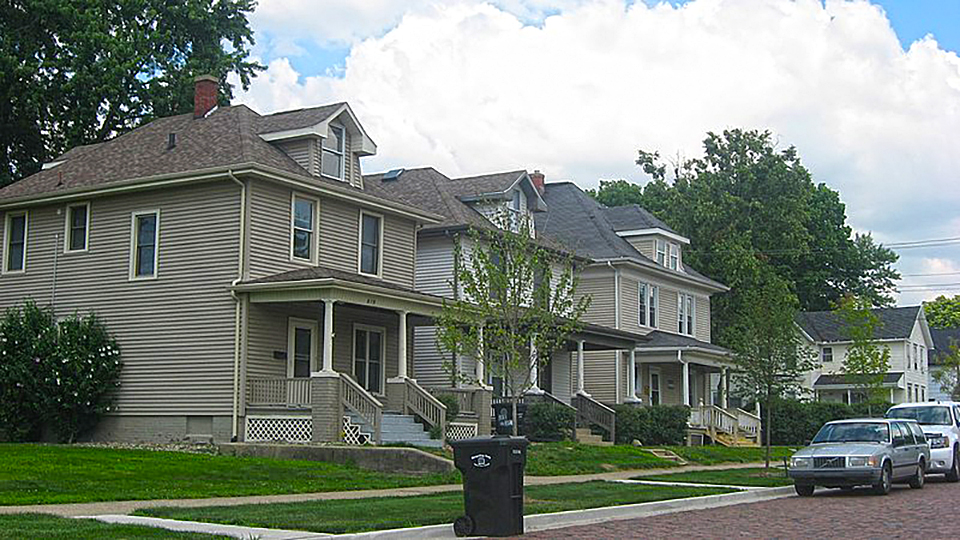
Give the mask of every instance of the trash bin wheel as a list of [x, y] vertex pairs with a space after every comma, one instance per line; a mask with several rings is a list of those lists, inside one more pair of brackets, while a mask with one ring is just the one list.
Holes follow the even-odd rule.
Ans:
[[473, 534], [475, 526], [473, 519], [470, 516], [464, 515], [457, 518], [454, 523], [454, 531], [457, 537], [462, 537], [469, 536]]

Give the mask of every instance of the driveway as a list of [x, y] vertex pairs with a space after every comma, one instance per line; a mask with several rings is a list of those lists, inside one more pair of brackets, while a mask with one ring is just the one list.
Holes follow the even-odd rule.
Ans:
[[527, 534], [524, 539], [538, 538], [547, 539], [654, 538], [712, 539], [721, 538], [862, 538], [944, 539], [960, 537], [960, 524], [955, 514], [960, 505], [960, 484], [945, 483], [938, 477], [932, 477], [923, 490], [912, 490], [905, 486], [896, 486], [889, 496], [875, 496], [862, 489], [847, 494], [836, 490], [820, 490], [811, 498], [790, 497], [783, 499], [711, 509], [668, 514], [649, 518], [616, 521], [593, 525], [549, 530]]

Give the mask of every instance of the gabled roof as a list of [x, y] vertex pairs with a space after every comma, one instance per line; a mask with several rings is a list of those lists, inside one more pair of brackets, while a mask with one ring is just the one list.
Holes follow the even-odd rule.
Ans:
[[557, 182], [545, 184], [544, 199], [547, 204], [547, 211], [535, 215], [537, 229], [545, 236], [549, 236], [568, 249], [586, 258], [597, 260], [627, 260], [639, 265], [661, 272], [666, 272], [681, 278], [695, 281], [712, 288], [726, 290], [725, 286], [701, 274], [685, 263], [683, 272], [663, 267], [642, 254], [631, 244], [616, 233], [614, 227], [608, 218], [605, 208], [572, 182]]
[[308, 128], [323, 122], [329, 118], [336, 112], [348, 104], [340, 102], [316, 107], [285, 111], [261, 116], [257, 123], [257, 130], [258, 134], [289, 131]]
[[[815, 312], [802, 312], [797, 315], [797, 324], [812, 338], [817, 342], [842, 342], [851, 340], [848, 326], [835, 311], [817, 311]], [[911, 307], [877, 308], [870, 310], [879, 318], [879, 326], [873, 339], [886, 340], [907, 339], [911, 334], [921, 309], [920, 305]]]
[[671, 233], [678, 234], [665, 223], [637, 204], [603, 208], [603, 212], [613, 227], [615, 231], [619, 232], [632, 230], [647, 229], [661, 229]]
[[951, 344], [956, 341], [957, 346], [960, 347], [960, 328], [931, 328], [931, 336], [935, 347], [929, 356], [929, 364], [934, 365], [939, 364], [942, 357], [952, 354]]
[[724, 355], [729, 354], [729, 350], [718, 345], [696, 339], [690, 336], [675, 334], [658, 330], [655, 330], [647, 334], [648, 342], [641, 345], [639, 349], [699, 349]]
[[534, 186], [526, 170], [515, 170], [468, 177], [455, 178], [450, 180], [450, 189], [461, 201], [468, 202], [496, 199], [507, 199], [515, 186], [520, 185], [529, 199], [532, 199], [534, 210], [539, 211], [545, 210], [545, 203], [541, 195]]

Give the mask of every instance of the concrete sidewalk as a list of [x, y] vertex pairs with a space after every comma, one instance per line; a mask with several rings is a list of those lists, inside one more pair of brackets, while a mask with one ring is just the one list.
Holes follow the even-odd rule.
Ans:
[[[106, 515], [127, 515], [141, 508], [156, 507], [197, 507], [296, 502], [410, 496], [457, 491], [463, 489], [460, 484], [369, 490], [253, 496], [225, 497], [190, 499], [165, 499], [41, 505], [0, 506], [0, 514], [23, 513], [44, 513], [68, 517]], [[695, 465], [667, 468], [634, 470], [592, 474], [564, 476], [529, 476], [525, 478], [525, 485], [544, 485], [605, 480], [623, 480], [636, 477], [692, 471], [722, 470], [763, 466], [763, 463], [732, 463], [712, 466]]]

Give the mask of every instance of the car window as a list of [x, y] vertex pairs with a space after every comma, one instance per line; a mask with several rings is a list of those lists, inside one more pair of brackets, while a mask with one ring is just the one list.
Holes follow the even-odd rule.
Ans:
[[923, 444], [926, 440], [925, 436], [922, 431], [918, 423], [908, 423], [907, 424], [913, 433], [915, 437], [918, 444]]
[[960, 425], [960, 407], [955, 406], [954, 409], [954, 415], [957, 420], [957, 424]]
[[899, 422], [895, 422], [891, 424], [893, 443], [894, 446], [901, 446], [906, 444], [906, 438], [904, 433]]
[[889, 424], [878, 422], [840, 422], [825, 424], [814, 438], [812, 443], [849, 442], [888, 442], [890, 435]]
[[906, 419], [915, 420], [922, 425], [952, 425], [952, 421], [949, 407], [940, 405], [899, 407], [889, 409], [885, 415], [888, 418]]
[[904, 422], [898, 424], [904, 435], [907, 445], [913, 445], [917, 444], [914, 434], [910, 428], [908, 423]]

